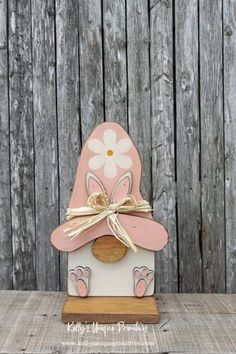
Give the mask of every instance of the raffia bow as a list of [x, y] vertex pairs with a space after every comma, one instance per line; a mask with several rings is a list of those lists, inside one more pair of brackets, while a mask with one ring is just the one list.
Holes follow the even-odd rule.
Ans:
[[106, 218], [108, 226], [115, 237], [121, 242], [132, 249], [136, 252], [137, 250], [133, 242], [128, 234], [124, 228], [120, 223], [117, 217], [118, 213], [122, 213], [127, 214], [133, 212], [150, 212], [152, 209], [149, 203], [145, 200], [137, 201], [133, 195], [128, 195], [116, 203], [110, 203], [106, 193], [102, 192], [103, 193], [94, 193], [89, 197], [87, 202], [88, 206], [76, 208], [67, 208], [66, 219], [69, 220], [76, 217], [90, 215], [91, 217], [90, 219], [83, 222], [77, 221], [71, 224], [69, 228], [64, 231], [71, 239], [71, 240], [76, 238], [84, 231], [88, 229], [97, 224]]

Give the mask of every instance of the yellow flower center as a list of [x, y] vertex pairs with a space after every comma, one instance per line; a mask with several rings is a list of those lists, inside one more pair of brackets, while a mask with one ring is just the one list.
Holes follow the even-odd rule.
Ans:
[[109, 149], [108, 149], [106, 153], [108, 157], [111, 157], [113, 154], [113, 150]]

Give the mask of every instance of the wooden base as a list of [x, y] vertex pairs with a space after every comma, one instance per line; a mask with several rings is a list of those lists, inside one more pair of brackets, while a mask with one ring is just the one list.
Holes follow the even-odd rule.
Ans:
[[155, 297], [153, 296], [149, 296], [141, 298], [131, 297], [90, 297], [84, 298], [68, 296], [65, 302], [62, 314], [62, 320], [66, 323], [70, 322], [93, 323], [117, 323], [121, 321], [125, 323], [159, 323], [159, 313]]

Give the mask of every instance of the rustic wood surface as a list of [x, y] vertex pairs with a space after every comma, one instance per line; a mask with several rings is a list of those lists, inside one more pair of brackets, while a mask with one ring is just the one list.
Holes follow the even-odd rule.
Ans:
[[236, 157], [236, 102], [235, 94], [236, 54], [236, 0], [191, 0], [116, 0], [30, 0], [1, 0], [0, 5], [0, 289], [44, 289], [49, 290], [66, 289], [67, 277], [66, 271], [67, 255], [56, 252], [49, 244], [50, 233], [64, 218], [82, 145], [90, 132], [101, 121], [117, 121], [127, 128], [139, 151], [143, 165], [143, 178], [141, 186], [143, 194], [153, 205], [155, 218], [165, 225], [169, 231], [170, 241], [165, 250], [156, 257], [156, 289], [165, 292], [236, 292], [236, 220]]
[[151, 77], [151, 107], [152, 121], [151, 125], [152, 135], [152, 195], [153, 201], [154, 217], [164, 224], [168, 230], [170, 237], [170, 241], [164, 250], [156, 255], [156, 260], [157, 290], [163, 292], [178, 292], [178, 271], [176, 209], [176, 182], [175, 159], [175, 148], [174, 144], [175, 138], [174, 103], [174, 70], [173, 66], [174, 62], [173, 53], [173, 8], [171, 2], [161, 2], [152, 1], [150, 5], [150, 55]]
[[216, 1], [210, 2], [206, 0], [200, 0], [199, 16], [200, 16], [199, 34], [200, 56], [200, 95], [201, 99], [200, 103], [201, 121], [200, 127], [201, 131], [201, 171], [200, 175], [201, 179], [201, 187], [202, 229], [201, 227], [202, 245], [203, 279], [203, 289], [207, 292], [225, 292], [225, 228], [224, 205], [224, 136], [223, 113], [223, 81], [222, 45], [223, 41], [222, 34], [222, 1]]
[[82, 140], [84, 143], [85, 140], [97, 124], [104, 121], [104, 98], [103, 75], [103, 48], [102, 25], [102, 11], [101, 0], [87, 0], [85, 1], [79, 1], [79, 44], [80, 48], [79, 52], [80, 58], [80, 109], [82, 133]]
[[236, 122], [235, 118], [236, 106], [236, 81], [232, 78], [236, 77], [236, 1], [229, 0], [231, 1], [224, 2], [224, 81], [224, 99], [225, 139], [225, 214], [226, 228], [225, 232], [226, 240], [226, 260], [227, 264], [226, 271], [226, 290], [230, 292], [236, 292], [236, 277], [235, 273], [236, 255], [236, 216], [235, 212], [236, 208], [236, 138]]
[[12, 289], [12, 271], [13, 267], [12, 260], [12, 243], [8, 241], [11, 240], [11, 206], [10, 157], [10, 150], [9, 137], [10, 133], [9, 128], [10, 121], [9, 114], [9, 100], [8, 77], [8, 59], [7, 16], [7, 0], [5, 0], [0, 2], [0, 162], [0, 230], [0, 288], [8, 289]]
[[[48, 247], [49, 235], [59, 222], [58, 187], [58, 148], [56, 99], [55, 36], [55, 12], [53, 0], [46, 1], [46, 0], [41, 1], [33, 0], [31, 5], [32, 7], [32, 35], [34, 39], [32, 43], [33, 63], [33, 101], [34, 135], [35, 167], [35, 198], [36, 246], [36, 266], [37, 288], [41, 290], [50, 290], [59, 289], [59, 256], [57, 251], [51, 247]], [[18, 119], [21, 119], [19, 114]]]
[[[72, 190], [72, 186], [77, 166], [79, 155], [81, 148], [81, 139], [79, 99], [79, 49], [78, 26], [79, 2], [76, 0], [56, 0], [56, 40], [57, 72], [57, 105], [58, 127], [59, 181], [59, 197], [60, 223], [65, 221], [66, 210]], [[66, 290], [67, 286], [67, 254], [60, 251], [60, 290]]]
[[134, 141], [140, 155], [142, 162], [142, 173], [141, 190], [143, 198], [150, 200], [151, 198], [151, 125], [150, 106], [150, 85], [149, 40], [149, 19], [148, 2], [141, 0], [131, 0], [126, 2], [127, 10], [127, 58], [128, 80], [128, 126], [130, 137]]
[[27, 0], [22, 2], [14, 1], [10, 1], [8, 10], [10, 24], [9, 30], [9, 113], [11, 118], [10, 123], [10, 149], [11, 181], [11, 200], [13, 267], [13, 288], [35, 289], [36, 283], [35, 260], [35, 236], [34, 183], [34, 160], [33, 149], [34, 145], [33, 128], [33, 115], [32, 102], [33, 98], [32, 91], [32, 79], [33, 75], [32, 70], [31, 35], [31, 21], [30, 4]]
[[[198, 54], [198, 1], [188, 1], [182, 0], [175, 5], [175, 24], [176, 28], [175, 35], [176, 71], [176, 118], [178, 123], [176, 128], [177, 150], [177, 156], [176, 160], [177, 168], [177, 199], [179, 248], [179, 287], [181, 292], [198, 292], [202, 290], [202, 264], [200, 240], [200, 202], [201, 198], [199, 177], [200, 173], [199, 150], [199, 112], [198, 101], [199, 97]], [[194, 283], [192, 280], [193, 273], [195, 278]], [[189, 257], [185, 257], [186, 253]]]
[[160, 323], [153, 325], [130, 325], [126, 328], [121, 324], [112, 326], [81, 325], [69, 327], [61, 321], [61, 313], [66, 296], [65, 293], [58, 292], [0, 291], [0, 353], [42, 353], [46, 354], [59, 353], [168, 353], [196, 353], [206, 353], [211, 354], [222, 353], [236, 353], [236, 295], [194, 294], [166, 294], [158, 295], [158, 305], [160, 313]]
[[105, 94], [105, 116], [107, 121], [115, 121], [120, 124], [126, 129], [128, 128], [127, 115], [127, 102], [128, 98], [127, 87], [127, 62], [126, 58], [127, 54], [126, 47], [126, 0], [120, 0], [114, 1], [112, 0], [103, 0], [103, 12], [104, 54], [104, 78], [105, 88], [104, 86]]

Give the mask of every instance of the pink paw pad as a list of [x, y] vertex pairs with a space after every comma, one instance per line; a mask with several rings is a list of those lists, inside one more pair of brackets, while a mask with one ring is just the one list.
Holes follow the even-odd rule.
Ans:
[[148, 269], [148, 268], [144, 266], [142, 267], [136, 267], [133, 269], [134, 283], [134, 295], [137, 297], [143, 297], [145, 294], [147, 290], [149, 285], [153, 279], [154, 275], [154, 273], [153, 271]]
[[69, 278], [72, 282], [75, 288], [78, 295], [78, 296], [83, 297], [84, 297], [88, 296], [89, 290], [89, 283], [91, 272], [90, 268], [89, 267], [85, 267], [79, 266], [74, 269], [71, 269], [69, 272]]

